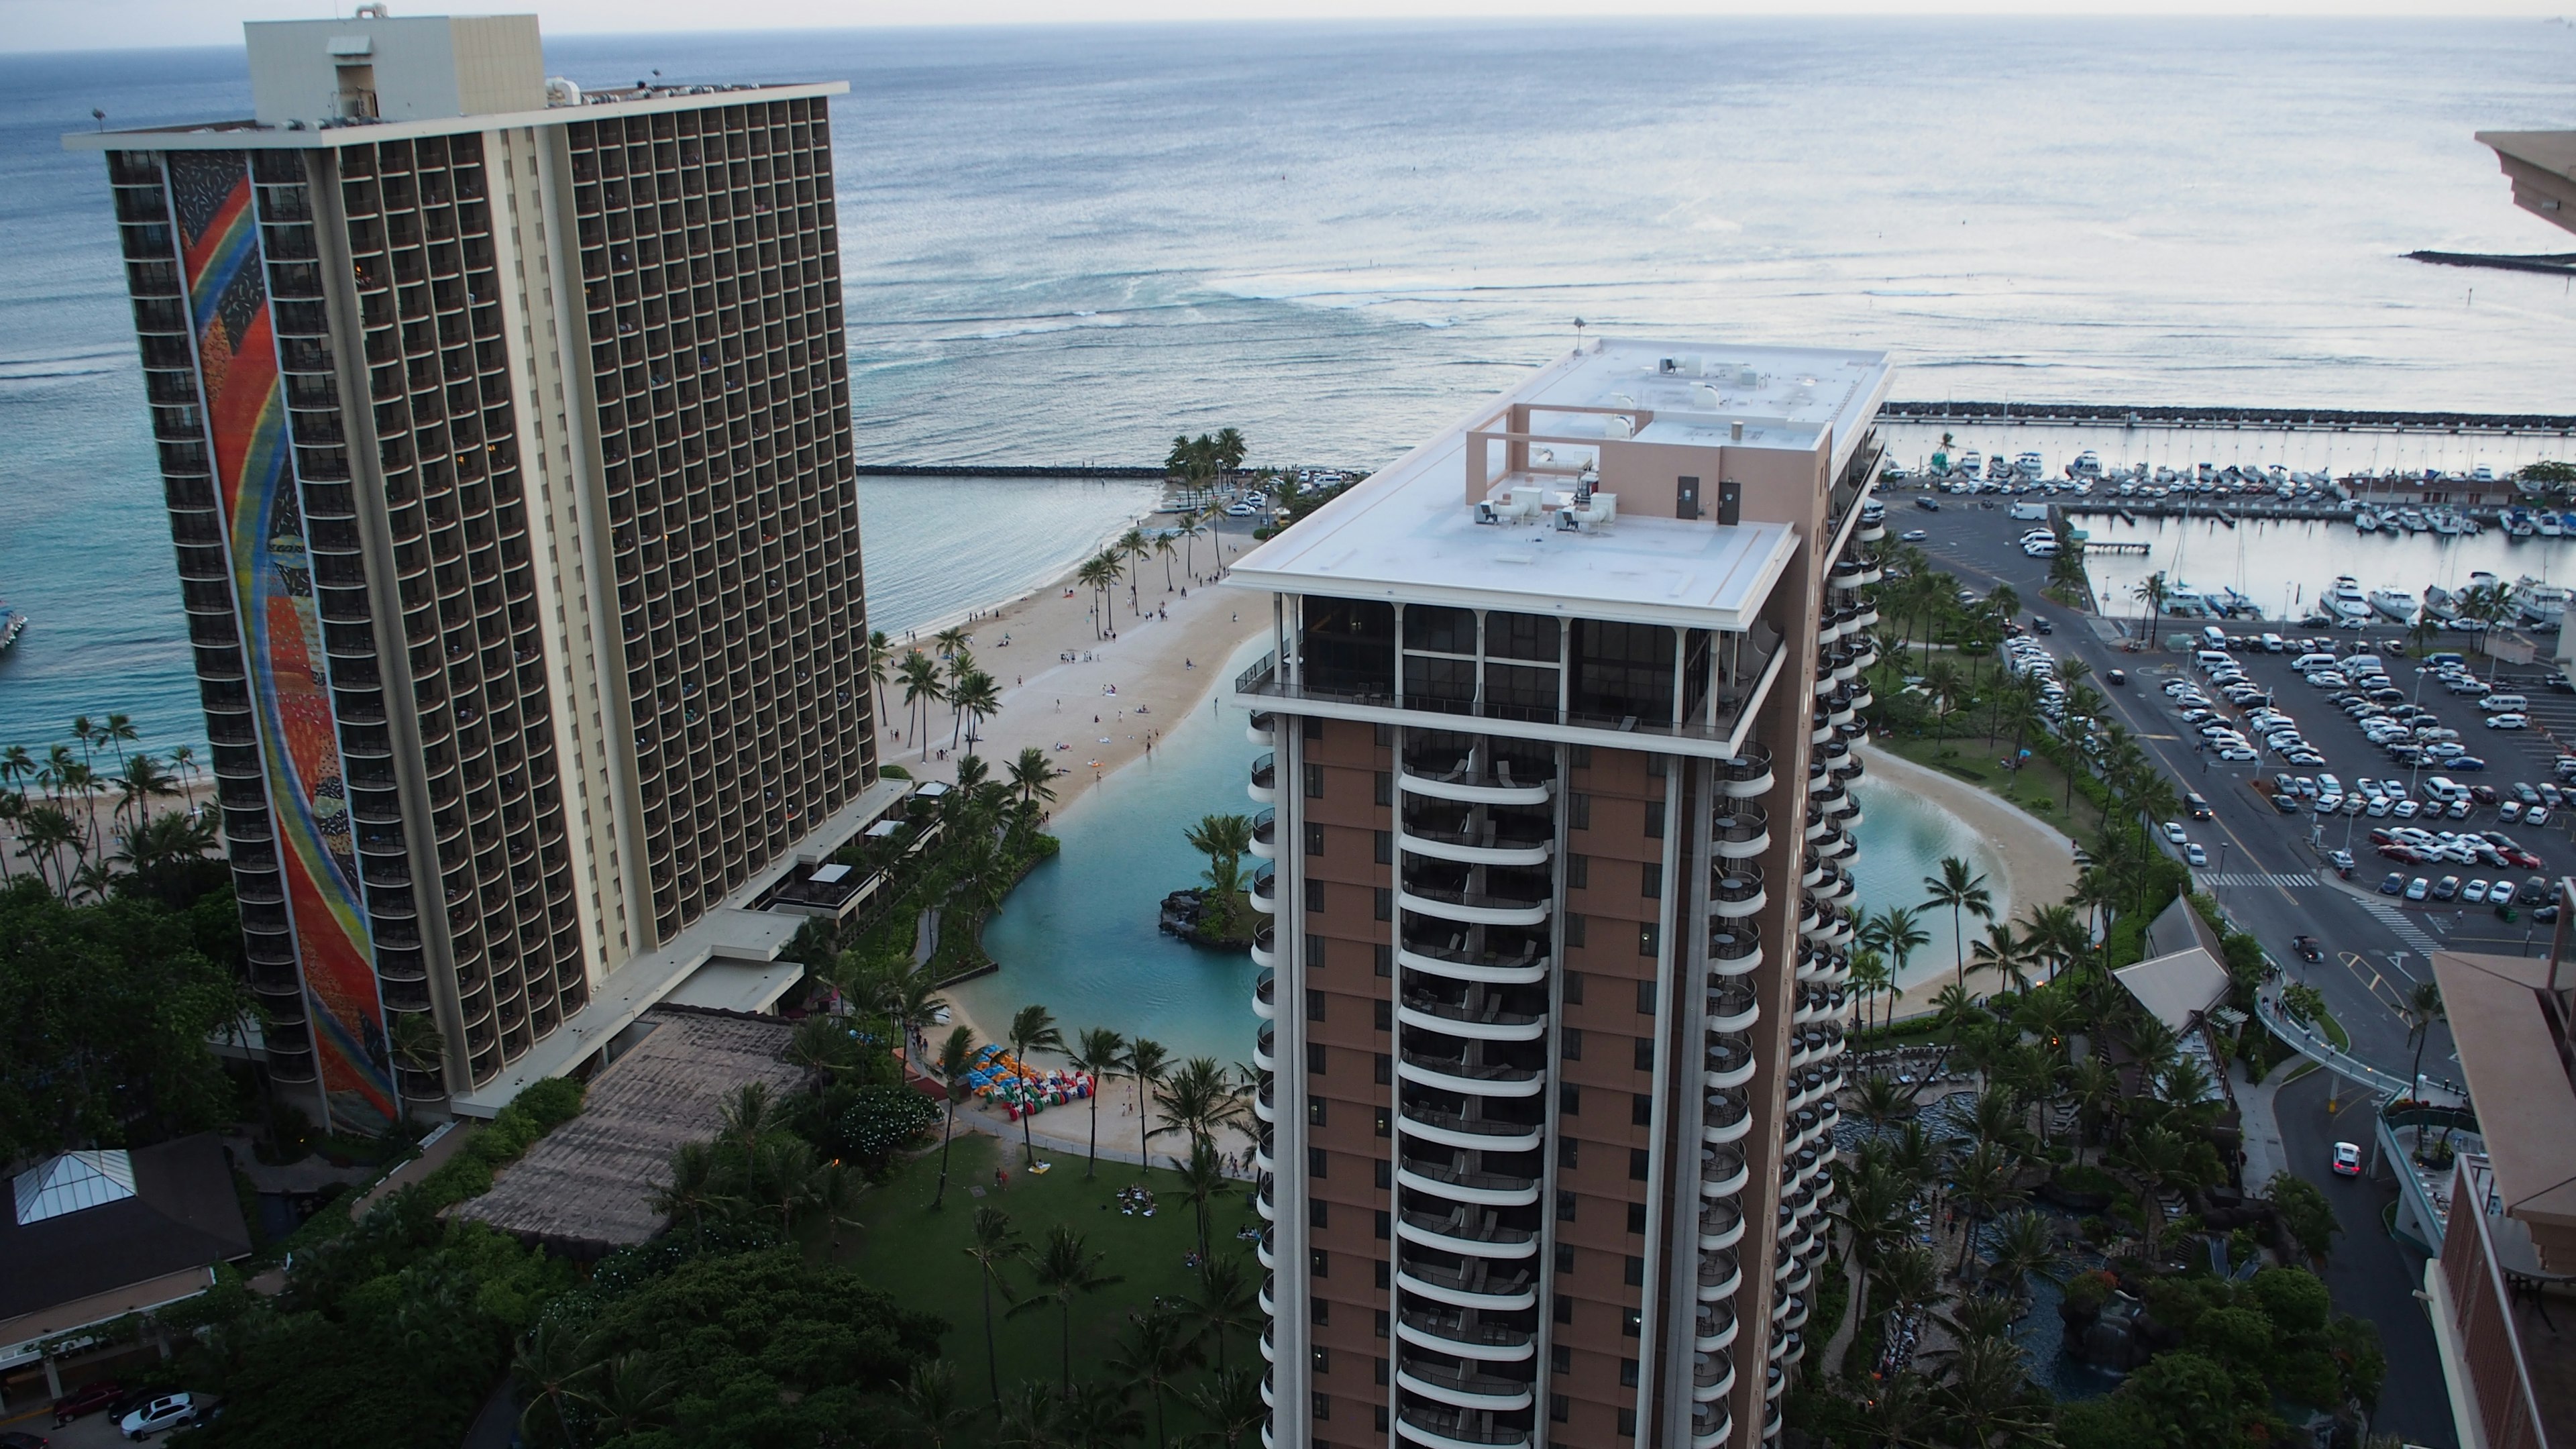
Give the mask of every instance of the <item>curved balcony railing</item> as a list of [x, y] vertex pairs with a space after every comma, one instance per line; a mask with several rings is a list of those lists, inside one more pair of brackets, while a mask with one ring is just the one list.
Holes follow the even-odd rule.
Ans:
[[1700, 1192], [1703, 1198], [1726, 1198], [1738, 1195], [1749, 1182], [1749, 1172], [1742, 1152], [1735, 1146], [1701, 1148]]
[[1253, 1061], [1256, 1068], [1265, 1072], [1276, 1071], [1272, 1048], [1274, 1040], [1275, 1026], [1266, 1022], [1258, 1031], [1254, 1048]]
[[1526, 1268], [1502, 1269], [1484, 1259], [1472, 1259], [1455, 1268], [1422, 1262], [1407, 1254], [1400, 1254], [1396, 1272], [1402, 1287], [1437, 1302], [1484, 1311], [1517, 1311], [1535, 1306], [1534, 1275]]
[[1256, 966], [1266, 969], [1274, 969], [1276, 964], [1275, 949], [1275, 927], [1273, 922], [1265, 921], [1255, 932], [1250, 950], [1251, 958]]
[[1520, 895], [1437, 886], [1415, 879], [1402, 879], [1397, 887], [1400, 901], [1407, 909], [1434, 917], [1471, 924], [1500, 925], [1527, 927], [1541, 924], [1549, 917], [1552, 901], [1545, 895]]
[[1472, 1310], [1455, 1309], [1444, 1313], [1408, 1308], [1397, 1316], [1397, 1332], [1399, 1339], [1458, 1357], [1497, 1362], [1521, 1361], [1534, 1356], [1535, 1333], [1529, 1329], [1493, 1321]]
[[1690, 1429], [1692, 1449], [1722, 1449], [1734, 1437], [1730, 1406], [1723, 1401], [1695, 1405]]
[[1275, 753], [1264, 753], [1255, 759], [1250, 768], [1248, 790], [1251, 797], [1256, 803], [1268, 805], [1275, 803], [1276, 767]]
[[1732, 1355], [1724, 1350], [1711, 1352], [1695, 1352], [1692, 1395], [1695, 1402], [1711, 1402], [1723, 1399], [1731, 1392], [1735, 1381], [1735, 1371]]
[[1536, 1095], [1544, 1088], [1545, 1070], [1506, 1064], [1469, 1062], [1465, 1057], [1447, 1057], [1416, 1050], [1401, 1050], [1398, 1055], [1398, 1077], [1418, 1084], [1474, 1096], [1519, 1097]]
[[1504, 1009], [1500, 995], [1483, 992], [1483, 1001], [1447, 1002], [1423, 992], [1405, 992], [1399, 1003], [1398, 1016], [1404, 1023], [1463, 1037], [1491, 1040], [1534, 1040], [1544, 1033], [1546, 1025], [1544, 1015]]
[[1247, 717], [1247, 733], [1252, 743], [1266, 748], [1275, 745], [1275, 715], [1269, 711], [1251, 711]]
[[1534, 1400], [1532, 1385], [1527, 1381], [1479, 1371], [1467, 1367], [1440, 1365], [1399, 1355], [1397, 1370], [1398, 1384], [1409, 1392], [1460, 1408], [1479, 1408], [1497, 1412], [1510, 1412], [1529, 1408]]
[[1749, 1134], [1751, 1115], [1744, 1092], [1737, 1090], [1706, 1094], [1702, 1124], [1702, 1139], [1714, 1146], [1738, 1141]]
[[1734, 1247], [1743, 1237], [1745, 1225], [1740, 1204], [1732, 1199], [1719, 1199], [1702, 1204], [1697, 1227], [1698, 1245], [1704, 1252]]
[[1753, 1075], [1754, 1061], [1749, 1039], [1739, 1034], [1731, 1035], [1713, 1035], [1708, 1039], [1704, 1052], [1704, 1074], [1706, 1086], [1713, 1090], [1729, 1090], [1744, 1085]]
[[1723, 978], [1746, 975], [1758, 969], [1764, 959], [1760, 938], [1751, 929], [1712, 929], [1709, 946], [1710, 969], [1712, 976]]
[[1397, 1427], [1403, 1439], [1435, 1449], [1524, 1449], [1533, 1442], [1531, 1430], [1494, 1419], [1490, 1414], [1407, 1402], [1398, 1410]]
[[1761, 805], [1746, 801], [1729, 800], [1713, 810], [1711, 829], [1713, 854], [1726, 859], [1745, 859], [1761, 855], [1770, 848], [1769, 813]]
[[1491, 1206], [1520, 1206], [1537, 1201], [1539, 1185], [1536, 1179], [1512, 1174], [1471, 1170], [1449, 1163], [1407, 1156], [1399, 1158], [1398, 1175], [1410, 1187], [1463, 1202]]
[[1748, 1030], [1759, 1018], [1758, 994], [1749, 980], [1729, 979], [1712, 985], [1707, 994], [1708, 1030], [1720, 1033], [1734, 1033]]
[[1753, 742], [1746, 744], [1736, 757], [1715, 762], [1714, 775], [1719, 790], [1728, 797], [1739, 799], [1758, 797], [1768, 792], [1774, 784], [1773, 757], [1768, 746]]
[[1508, 1121], [1440, 1110], [1409, 1102], [1400, 1109], [1400, 1117], [1408, 1133], [1429, 1142], [1475, 1150], [1513, 1152], [1537, 1150], [1544, 1142], [1544, 1124]]
[[1553, 795], [1556, 783], [1551, 779], [1516, 778], [1510, 761], [1497, 761], [1490, 771], [1476, 771], [1465, 758], [1448, 765], [1426, 766], [1408, 757], [1399, 771], [1399, 785], [1407, 792], [1458, 802], [1504, 805], [1537, 805], [1546, 803]]
[[1247, 890], [1247, 897], [1254, 910], [1267, 914], [1275, 914], [1277, 910], [1277, 885], [1275, 865], [1271, 862], [1264, 862], [1255, 872]]
[[1250, 854], [1259, 859], [1268, 860], [1275, 859], [1276, 807], [1265, 807], [1253, 817], [1250, 835]]
[[1716, 1302], [1731, 1298], [1742, 1287], [1743, 1278], [1739, 1255], [1733, 1248], [1701, 1254], [1696, 1273], [1696, 1295], [1701, 1301]]
[[1275, 974], [1273, 970], [1264, 969], [1259, 972], [1253, 997], [1253, 1008], [1256, 1016], [1266, 1021], [1275, 1017], [1274, 991], [1275, 987]]
[[1536, 951], [1513, 953], [1468, 951], [1462, 946], [1444, 947], [1413, 937], [1397, 948], [1397, 960], [1402, 966], [1444, 978], [1491, 985], [1532, 984], [1547, 979], [1550, 958]]
[[1750, 917], [1759, 913], [1768, 904], [1762, 871], [1759, 865], [1748, 862], [1729, 862], [1712, 867], [1709, 910], [1717, 917], [1730, 920]]
[[1536, 1235], [1528, 1230], [1503, 1226], [1488, 1213], [1475, 1213], [1462, 1207], [1444, 1215], [1408, 1210], [1399, 1215], [1397, 1232], [1404, 1240], [1464, 1256], [1504, 1260], [1533, 1257], [1537, 1250]]
[[1458, 863], [1529, 867], [1544, 865], [1553, 855], [1553, 837], [1521, 831], [1503, 832], [1491, 824], [1479, 831], [1436, 829], [1407, 821], [1403, 829], [1403, 847], [1409, 852]]

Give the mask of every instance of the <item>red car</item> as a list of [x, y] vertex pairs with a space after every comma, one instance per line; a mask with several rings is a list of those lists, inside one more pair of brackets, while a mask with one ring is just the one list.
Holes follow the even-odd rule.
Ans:
[[59, 1427], [81, 1416], [107, 1408], [118, 1400], [124, 1392], [120, 1384], [111, 1378], [83, 1385], [53, 1402], [54, 1424]]
[[2401, 843], [2392, 842], [2378, 846], [2377, 853], [2390, 860], [2408, 864], [2421, 864], [2424, 858], [2416, 849]]

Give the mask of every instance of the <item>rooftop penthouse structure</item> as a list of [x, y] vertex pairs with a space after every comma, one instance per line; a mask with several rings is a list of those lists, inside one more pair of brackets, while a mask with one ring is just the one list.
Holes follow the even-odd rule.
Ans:
[[1781, 1395], [1803, 1357], [1826, 1220], [1849, 985], [1859, 725], [1877, 613], [1859, 590], [1878, 579], [1873, 418], [1890, 382], [1881, 353], [1606, 339], [1560, 358], [1234, 564], [1229, 584], [1270, 594], [1275, 648], [1233, 688], [1253, 714], [1254, 905], [1272, 918], [1256, 937], [1259, 1199], [1271, 1445], [1758, 1445], [1778, 1435]]
[[770, 961], [802, 918], [739, 910], [813, 848], [853, 834], [890, 802], [874, 761], [828, 105], [842, 83], [584, 89], [546, 74], [534, 16], [389, 18], [370, 4], [351, 19], [248, 25], [253, 117], [65, 138], [105, 155], [240, 909], [269, 1071], [344, 1126], [374, 1125], [423, 1103], [488, 1114], [526, 1079], [570, 1069], [709, 963]]

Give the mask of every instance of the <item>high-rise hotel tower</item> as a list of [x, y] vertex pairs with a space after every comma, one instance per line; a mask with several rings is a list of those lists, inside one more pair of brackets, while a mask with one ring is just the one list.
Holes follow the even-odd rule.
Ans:
[[[372, 1122], [424, 1101], [456, 1103], [576, 1062], [711, 955], [775, 953], [774, 932], [724, 927], [732, 899], [875, 784], [827, 98], [844, 85], [643, 87], [588, 94], [546, 75], [534, 16], [389, 19], [364, 5], [357, 19], [248, 25], [255, 119], [67, 137], [74, 148], [104, 150], [238, 898], [271, 1071], [343, 1122]], [[444, 1046], [402, 1026], [423, 1013]]]
[[1273, 1445], [1750, 1447], [1777, 1435], [1781, 1389], [1801, 1356], [1826, 1225], [1851, 943], [1857, 739], [1876, 613], [1857, 591], [1878, 578], [1874, 419], [1890, 374], [1881, 353], [1607, 340], [1558, 360], [1235, 564], [1231, 584], [1272, 593], [1277, 650], [1235, 684], [1264, 752], [1251, 765], [1260, 910], [1255, 1066]]

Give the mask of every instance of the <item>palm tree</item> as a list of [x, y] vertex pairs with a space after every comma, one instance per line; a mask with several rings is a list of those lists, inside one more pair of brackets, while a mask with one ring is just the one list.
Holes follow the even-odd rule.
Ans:
[[1139, 567], [1143, 559], [1150, 551], [1150, 546], [1140, 528], [1131, 527], [1116, 540], [1113, 546], [1115, 552], [1122, 556], [1127, 566], [1125, 573], [1130, 593], [1131, 616], [1141, 617], [1141, 606], [1138, 599]]
[[989, 1371], [994, 1402], [999, 1406], [998, 1355], [991, 1298], [997, 1288], [1006, 1304], [1015, 1303], [1016, 1292], [1001, 1270], [1026, 1256], [1026, 1246], [1012, 1229], [1008, 1215], [994, 1206], [976, 1207], [971, 1224], [972, 1242], [962, 1251], [975, 1263], [980, 1286]]
[[24, 811], [18, 830], [22, 850], [35, 865], [40, 876], [57, 895], [68, 895], [71, 888], [71, 873], [62, 864], [58, 853], [66, 846], [79, 850], [80, 831], [69, 815], [56, 804], [29, 805]]
[[1142, 1415], [1129, 1401], [1130, 1389], [1124, 1385], [1092, 1379], [1069, 1391], [1065, 1406], [1065, 1440], [1072, 1449], [1122, 1449], [1145, 1427]]
[[1186, 1160], [1176, 1157], [1170, 1160], [1180, 1175], [1179, 1190], [1181, 1197], [1192, 1206], [1196, 1221], [1198, 1252], [1202, 1263], [1208, 1259], [1210, 1246], [1209, 1217], [1215, 1202], [1233, 1192], [1233, 1182], [1225, 1175], [1221, 1158], [1209, 1140], [1194, 1137], [1190, 1154]]
[[535, 1324], [515, 1348], [511, 1365], [522, 1407], [518, 1422], [519, 1437], [526, 1443], [580, 1443], [577, 1427], [588, 1425], [589, 1384], [602, 1368], [599, 1342], [553, 1315], [539, 1315]]
[[901, 1034], [909, 1055], [915, 1042], [922, 1040], [927, 1026], [934, 1023], [949, 1004], [938, 993], [937, 973], [927, 962], [908, 966], [885, 981], [881, 989], [879, 1008]]
[[1213, 1057], [1191, 1057], [1154, 1097], [1165, 1118], [1165, 1125], [1146, 1135], [1155, 1135], [1174, 1130], [1185, 1130], [1196, 1143], [1211, 1143], [1216, 1130], [1240, 1119], [1245, 1110], [1244, 1090]]
[[890, 675], [889, 657], [893, 647], [889, 636], [884, 630], [872, 630], [867, 637], [866, 646], [867, 675], [873, 686], [877, 708], [877, 718], [882, 719], [886, 713], [885, 691]]
[[1856, 1098], [1853, 1113], [1870, 1126], [1873, 1139], [1914, 1104], [1914, 1092], [1883, 1073], [1874, 1073], [1861, 1079], [1856, 1088]]
[[2414, 1051], [2413, 1065], [2410, 1072], [2410, 1092], [2422, 1081], [2421, 1059], [2430, 1034], [2430, 1028], [2435, 1022], [2446, 1020], [2446, 1010], [2438, 983], [2430, 978], [2417, 982], [2409, 994], [2403, 1014], [2409, 1023]]
[[1018, 793], [1024, 806], [1034, 807], [1038, 801], [1052, 802], [1055, 798], [1052, 782], [1063, 777], [1064, 773], [1053, 768], [1042, 749], [1035, 745], [1022, 748], [1013, 764], [1007, 767], [1006, 777], [1009, 787]]
[[2131, 589], [2132, 596], [2142, 602], [2141, 637], [2151, 645], [2154, 638], [2153, 620], [2161, 616], [2164, 605], [2170, 594], [2165, 573], [2159, 569]]
[[945, 1449], [953, 1442], [966, 1443], [976, 1411], [961, 1402], [956, 1364], [941, 1358], [916, 1364], [896, 1397], [908, 1421], [909, 1440], [923, 1449]]
[[924, 654], [915, 652], [905, 656], [896, 670], [921, 756], [926, 759], [929, 748], [927, 744], [926, 714], [929, 707], [945, 700], [946, 696], [937, 664]]
[[997, 1399], [996, 1406], [1000, 1432], [998, 1443], [1012, 1449], [1069, 1449], [1070, 1441], [1064, 1437], [1065, 1396], [1037, 1381], [1026, 1381], [1014, 1392], [1006, 1405]]
[[1102, 1272], [1107, 1254], [1088, 1250], [1083, 1236], [1061, 1221], [1051, 1227], [1044, 1246], [1032, 1256], [1031, 1270], [1038, 1292], [1009, 1310], [1009, 1316], [1017, 1317], [1052, 1304], [1059, 1313], [1063, 1384], [1068, 1395], [1071, 1391], [1070, 1313], [1073, 1302], [1124, 1281], [1122, 1276]]
[[1100, 1096], [1107, 1083], [1124, 1067], [1126, 1042], [1122, 1034], [1110, 1029], [1093, 1027], [1081, 1030], [1078, 1048], [1070, 1055], [1069, 1064], [1075, 1069], [1090, 1074], [1095, 1080], [1089, 1096], [1089, 1157], [1085, 1175], [1086, 1179], [1096, 1176], [1097, 1154], [1097, 1116]]
[[1165, 1401], [1181, 1372], [1202, 1362], [1198, 1347], [1179, 1311], [1165, 1301], [1157, 1300], [1149, 1308], [1129, 1313], [1129, 1327], [1103, 1365], [1120, 1378], [1145, 1387], [1154, 1407], [1155, 1437], [1158, 1449], [1167, 1444]]
[[1926, 907], [1947, 906], [1952, 910], [1954, 919], [1954, 946], [1958, 953], [1957, 980], [1964, 987], [1965, 978], [1965, 947], [1964, 914], [1971, 911], [1990, 921], [1994, 913], [1993, 897], [1982, 874], [1974, 874], [1965, 860], [1952, 856], [1941, 858], [1938, 876], [1926, 876], [1923, 881], [1928, 893]]
[[[1065, 1046], [1063, 1035], [1048, 1010], [1042, 1005], [1031, 1004], [1022, 1008], [1014, 1015], [1007, 1037], [1012, 1056], [1019, 1060], [1024, 1070], [1034, 1068], [1029, 1058], [1038, 1051], [1062, 1052]], [[1033, 1166], [1035, 1162], [1030, 1123], [1031, 1114], [1023, 1112], [1021, 1116], [1024, 1133], [1024, 1165]]]
[[1194, 573], [1194, 539], [1211, 531], [1210, 509], [1201, 508], [1183, 515], [1180, 521], [1184, 546], [1184, 570]]
[[2019, 1196], [2012, 1183], [2018, 1167], [2016, 1156], [2008, 1146], [1992, 1141], [1980, 1141], [1953, 1166], [1953, 1187], [1956, 1197], [1966, 1211], [1959, 1273], [1963, 1278], [1973, 1250], [1978, 1222], [1993, 1216]]
[[1163, 533], [1156, 537], [1153, 544], [1153, 551], [1165, 563], [1167, 579], [1167, 593], [1176, 587], [1171, 574], [1171, 559], [1179, 551], [1170, 533]]
[[1862, 929], [1874, 932], [1873, 937], [1863, 943], [1885, 952], [1892, 965], [1890, 991], [1899, 990], [1910, 965], [1911, 955], [1931, 941], [1928, 932], [1919, 925], [1919, 909], [1892, 906], [1881, 909], [1866, 920]]
[[721, 1219], [742, 1202], [727, 1190], [729, 1180], [713, 1145], [705, 1141], [688, 1141], [674, 1149], [668, 1162], [670, 1181], [652, 1188], [650, 1200], [654, 1212], [675, 1225], [685, 1219], [693, 1242], [701, 1242], [709, 1218]]
[[2074, 1068], [2070, 1086], [2076, 1101], [2079, 1125], [2077, 1160], [2081, 1164], [2083, 1142], [2097, 1135], [2103, 1123], [2115, 1110], [2123, 1095], [2119, 1072], [2100, 1053], [2094, 1052]]
[[1227, 1254], [1206, 1257], [1200, 1273], [1200, 1294], [1184, 1304], [1187, 1315], [1216, 1346], [1217, 1367], [1225, 1368], [1227, 1335], [1232, 1330], [1250, 1331], [1259, 1323], [1258, 1300], [1241, 1256]]
[[1863, 1027], [1872, 1025], [1870, 1006], [1882, 992], [1892, 991], [1895, 979], [1880, 950], [1864, 947], [1853, 952], [1851, 958], [1849, 985], [1863, 1003]]
[[1075, 571], [1077, 580], [1092, 591], [1095, 597], [1095, 637], [1106, 634], [1109, 622], [1108, 609], [1110, 596], [1108, 592], [1120, 576], [1120, 568], [1112, 555], [1103, 553], [1088, 560]]
[[2129, 1134], [2116, 1164], [2137, 1183], [2146, 1258], [2155, 1259], [2165, 1219], [2160, 1194], [2167, 1188], [2191, 1185], [2203, 1180], [2194, 1159], [2207, 1153], [2205, 1145], [2197, 1151], [2177, 1132], [2160, 1124], [2143, 1127]]
[[139, 732], [125, 713], [110, 712], [104, 724], [95, 729], [94, 733], [99, 742], [113, 747], [121, 772], [126, 760], [123, 750], [125, 744], [139, 740]]
[[957, 1105], [972, 1091], [967, 1076], [976, 1067], [976, 1046], [970, 1027], [954, 1026], [939, 1047], [929, 1073], [941, 1085], [946, 1107], [946, 1125], [944, 1129], [939, 1180], [933, 1203], [934, 1211], [944, 1203]]
[[1212, 451], [1219, 466], [1226, 471], [1239, 470], [1248, 452], [1248, 446], [1242, 435], [1236, 428], [1230, 426], [1221, 429], [1214, 435]]
[[1145, 1130], [1150, 1123], [1147, 1107], [1148, 1096], [1166, 1080], [1171, 1060], [1166, 1048], [1152, 1039], [1137, 1037], [1128, 1051], [1125, 1069], [1134, 1082], [1137, 1094], [1137, 1110], [1140, 1122], [1140, 1142], [1152, 1134]]
[[1987, 939], [1973, 944], [1971, 955], [1979, 970], [1990, 972], [2002, 977], [2006, 987], [2016, 993], [2027, 990], [2029, 983], [2028, 969], [2031, 962], [2030, 942], [2017, 936], [2009, 921], [1991, 921], [1988, 926]]
[[184, 745], [174, 747], [169, 753], [170, 765], [182, 780], [182, 789], [193, 790], [198, 768], [194, 747]]
[[988, 674], [979, 670], [971, 670], [956, 683], [950, 698], [962, 720], [971, 721], [966, 727], [970, 752], [983, 722], [998, 712], [1000, 705], [997, 682]]
[[1236, 1449], [1256, 1438], [1269, 1413], [1261, 1398], [1261, 1383], [1251, 1364], [1220, 1372], [1191, 1392], [1190, 1401], [1209, 1425], [1192, 1442], [1216, 1449]]

